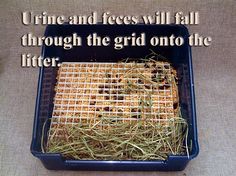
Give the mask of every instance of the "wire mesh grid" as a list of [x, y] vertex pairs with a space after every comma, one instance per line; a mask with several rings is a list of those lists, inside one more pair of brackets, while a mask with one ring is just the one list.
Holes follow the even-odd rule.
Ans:
[[[164, 123], [175, 116], [174, 104], [177, 100], [177, 91], [169, 80], [172, 79], [172, 72], [170, 64], [166, 62], [161, 62], [155, 65], [154, 67], [145, 63], [78, 63], [64, 62], [59, 69], [57, 79], [56, 94], [54, 98], [54, 105], [50, 129], [52, 129], [56, 126], [61, 125], [81, 123], [92, 125], [97, 124], [102, 119], [108, 120], [102, 125], [116, 125], [116, 122], [120, 122], [125, 123], [138, 120], [151, 121], [155, 123]], [[159, 80], [158, 87], [151, 83], [154, 78]], [[136, 76], [140, 74], [148, 78], [148, 80], [142, 79]]]

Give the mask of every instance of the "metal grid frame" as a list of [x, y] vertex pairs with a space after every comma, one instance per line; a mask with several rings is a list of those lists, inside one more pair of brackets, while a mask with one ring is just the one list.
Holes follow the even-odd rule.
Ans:
[[[103, 117], [116, 121], [121, 121], [124, 123], [134, 120], [142, 119], [143, 120], [149, 120], [158, 123], [167, 122], [169, 118], [175, 117], [174, 104], [177, 92], [173, 88], [173, 84], [159, 84], [163, 88], [155, 87], [155, 88], [147, 82], [141, 82], [137, 77], [125, 79], [126, 72], [131, 72], [134, 65], [137, 67], [140, 72], [148, 77], [152, 76], [151, 69], [145, 67], [145, 63], [110, 63], [78, 62], [64, 62], [58, 70], [57, 83], [55, 89], [56, 93], [54, 99], [54, 106], [52, 116], [50, 130], [56, 125], [83, 123], [91, 125], [95, 124]], [[156, 70], [161, 70], [160, 76], [169, 75], [171, 76], [172, 72], [170, 64], [166, 62], [161, 62], [154, 66]], [[135, 92], [129, 93], [123, 91], [127, 85], [127, 80], [134, 84], [147, 87], [149, 89], [140, 93], [138, 88], [131, 90]], [[151, 106], [140, 105], [140, 100], [145, 101], [148, 97], [151, 102]], [[133, 74], [138, 74], [135, 70]]]

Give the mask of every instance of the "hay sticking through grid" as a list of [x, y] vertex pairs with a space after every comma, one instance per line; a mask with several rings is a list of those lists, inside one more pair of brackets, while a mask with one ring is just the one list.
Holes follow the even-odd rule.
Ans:
[[54, 153], [60, 153], [67, 159], [119, 160], [165, 160], [171, 154], [177, 155], [186, 153], [184, 142], [187, 133], [187, 123], [181, 116], [179, 106], [177, 80], [176, 72], [168, 62], [158, 61], [149, 58], [140, 63], [133, 62], [111, 63], [63, 63], [58, 72], [56, 91], [53, 113], [49, 130], [47, 143], [45, 146], [45, 152]]

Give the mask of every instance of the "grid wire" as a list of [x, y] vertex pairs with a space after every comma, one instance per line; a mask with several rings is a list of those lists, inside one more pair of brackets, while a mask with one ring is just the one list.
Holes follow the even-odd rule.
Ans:
[[[74, 125], [80, 123], [89, 124], [90, 126], [95, 125], [103, 118], [107, 119], [109, 124], [102, 124], [105, 125], [111, 125], [115, 126], [116, 122], [128, 123], [132, 121], [142, 120], [147, 121], [151, 121], [154, 123], [163, 123], [167, 122], [169, 118], [175, 117], [175, 113], [174, 104], [178, 102], [178, 90], [176, 85], [172, 85], [170, 79], [174, 79], [172, 73], [174, 71], [168, 62], [159, 62], [154, 65], [148, 65], [145, 63], [106, 63], [64, 62], [58, 70], [57, 83], [55, 89], [56, 93], [54, 99], [54, 105], [49, 134], [49, 138], [54, 128], [63, 125]], [[153, 77], [161, 79], [157, 86], [151, 84]], [[137, 75], [142, 75], [149, 80], [141, 79]]]

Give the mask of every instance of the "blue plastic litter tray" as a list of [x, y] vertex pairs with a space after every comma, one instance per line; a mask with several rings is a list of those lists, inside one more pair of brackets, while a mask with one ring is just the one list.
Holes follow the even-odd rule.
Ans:
[[189, 128], [188, 137], [188, 145], [192, 147], [189, 152], [189, 156], [185, 155], [178, 156], [170, 155], [167, 160], [143, 161], [126, 160], [118, 161], [94, 160], [67, 160], [58, 153], [43, 153], [41, 150], [41, 141], [42, 135], [46, 135], [49, 128], [49, 123], [46, 127], [44, 134], [42, 134], [43, 123], [52, 116], [53, 106], [53, 100], [55, 93], [54, 89], [56, 84], [57, 68], [40, 68], [34, 121], [31, 148], [31, 152], [35, 157], [39, 158], [47, 169], [60, 170], [107, 170], [140, 171], [152, 171], [156, 170], [161, 171], [179, 171], [184, 169], [190, 160], [196, 157], [199, 151], [197, 136], [197, 128], [195, 106], [194, 88], [193, 77], [191, 48], [187, 43], [189, 34], [186, 27], [179, 25], [144, 25], [122, 26], [114, 25], [110, 26], [106, 25], [66, 25], [50, 25], [46, 27], [45, 36], [67, 36], [76, 33], [85, 40], [87, 35], [95, 32], [101, 36], [109, 36], [113, 38], [116, 36], [122, 36], [131, 35], [134, 31], [138, 36], [145, 31], [147, 40], [152, 36], [170, 36], [173, 34], [176, 36], [182, 36], [185, 40], [185, 44], [181, 46], [163, 47], [154, 47], [146, 43], [146, 46], [133, 47], [135, 46], [127, 46], [120, 50], [114, 49], [113, 44], [105, 47], [89, 47], [85, 45], [68, 50], [64, 50], [63, 47], [47, 46], [42, 46], [42, 55], [44, 58], [49, 57], [59, 57], [61, 62], [115, 62], [122, 58], [139, 58], [149, 54], [151, 49], [169, 59], [169, 61], [177, 71], [178, 77], [181, 77], [178, 83], [180, 104], [182, 116], [187, 120]]

